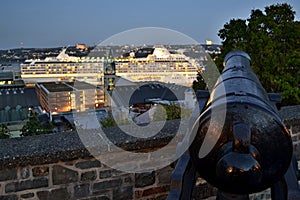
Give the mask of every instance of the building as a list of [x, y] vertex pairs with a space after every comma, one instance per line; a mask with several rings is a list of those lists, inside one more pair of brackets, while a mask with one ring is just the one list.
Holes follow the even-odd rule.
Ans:
[[212, 45], [213, 44], [212, 40], [206, 40], [206, 45]]
[[115, 65], [116, 75], [134, 82], [149, 81], [156, 81], [166, 83], [172, 83], [187, 86], [191, 86], [194, 80], [196, 80], [198, 72], [201, 68], [198, 63], [183, 54], [173, 53], [169, 52], [165, 47], [161, 46], [152, 47], [146, 47], [134, 50], [123, 55], [115, 59]]
[[76, 49], [79, 49], [84, 51], [88, 50], [88, 46], [84, 44], [76, 44]]
[[78, 57], [70, 56], [66, 53], [66, 49], [63, 49], [57, 57], [48, 57], [44, 59], [34, 59], [26, 60], [21, 66], [21, 76], [26, 84], [34, 84], [38, 82], [68, 81], [75, 81], [73, 80], [83, 81], [95, 85], [103, 85], [103, 59], [98, 57]]
[[116, 84], [113, 92], [111, 96], [112, 105], [118, 108], [125, 108], [144, 107], [148, 107], [153, 104], [168, 104], [166, 105], [174, 104], [183, 106], [186, 108], [194, 108], [195, 104], [195, 97], [193, 89], [189, 87], [181, 85], [177, 85], [173, 83], [151, 82], [132, 82], [127, 80], [120, 77], [116, 77]]
[[12, 123], [19, 122], [28, 118], [29, 109], [36, 108], [40, 105], [34, 88], [27, 88], [22, 80], [18, 79], [18, 77], [14, 71], [5, 70], [1, 70], [0, 73], [0, 123]]
[[20, 65], [15, 63], [11, 64], [0, 64], [0, 78], [2, 82], [6, 77], [6, 80], [11, 81], [21, 80], [21, 78]]
[[53, 114], [64, 112], [75, 111], [83, 111], [92, 110], [96, 108], [104, 106], [104, 91], [102, 88], [94, 86], [88, 83], [77, 81], [73, 82], [42, 82], [36, 84], [36, 88], [37, 94], [41, 104], [42, 109]]

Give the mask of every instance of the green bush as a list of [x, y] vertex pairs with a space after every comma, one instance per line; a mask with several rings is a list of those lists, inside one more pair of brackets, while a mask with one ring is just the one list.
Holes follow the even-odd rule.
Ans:
[[0, 127], [0, 139], [5, 139], [10, 138], [11, 135], [10, 135], [8, 127], [4, 124], [1, 124]]
[[37, 118], [37, 113], [32, 113], [30, 117], [29, 116], [29, 121], [22, 127], [21, 132], [21, 136], [31, 136], [44, 134], [48, 134], [53, 132], [53, 127], [54, 127], [52, 123], [51, 122], [47, 122], [43, 123], [39, 122]]

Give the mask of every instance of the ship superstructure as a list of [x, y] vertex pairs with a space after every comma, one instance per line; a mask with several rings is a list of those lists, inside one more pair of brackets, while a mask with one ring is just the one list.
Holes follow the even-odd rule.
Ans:
[[94, 85], [103, 85], [103, 58], [97, 57], [79, 57], [69, 56], [66, 52], [66, 48], [64, 48], [57, 57], [47, 57], [44, 59], [34, 59], [26, 60], [21, 66], [21, 76], [26, 84], [41, 82], [62, 81], [72, 81], [76, 80], [83, 81], [90, 83]]
[[162, 46], [156, 46], [152, 47], [146, 47], [131, 51], [115, 59], [116, 75], [134, 82], [139, 81], [156, 81], [168, 83], [173, 83], [186, 86], [191, 86], [194, 80], [196, 80], [199, 68], [191, 59], [183, 54], [176, 53], [172, 53]]

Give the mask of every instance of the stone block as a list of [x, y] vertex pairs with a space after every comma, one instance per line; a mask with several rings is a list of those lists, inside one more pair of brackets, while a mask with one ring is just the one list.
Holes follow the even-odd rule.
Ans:
[[73, 159], [72, 161], [68, 161], [64, 162], [64, 164], [69, 166], [73, 166], [74, 162]]
[[296, 157], [297, 160], [300, 160], [300, 142], [299, 141], [293, 144], [294, 146], [294, 153]]
[[143, 173], [135, 174], [135, 187], [138, 188], [139, 188], [151, 185], [155, 183], [155, 172], [150, 172], [152, 173]]
[[197, 183], [192, 192], [192, 197], [195, 199], [205, 199], [210, 197], [218, 195], [217, 194], [217, 189], [209, 184], [205, 181], [202, 181]]
[[133, 183], [132, 177], [130, 176], [124, 178], [124, 183], [130, 184]]
[[89, 196], [90, 192], [90, 185], [88, 184], [82, 184], [80, 185], [76, 185], [74, 188], [74, 196], [77, 198], [81, 197], [85, 197]]
[[25, 168], [21, 168], [20, 171], [20, 175], [22, 179], [24, 179], [29, 178], [30, 174], [30, 169], [26, 167]]
[[110, 198], [106, 196], [94, 196], [96, 197], [92, 197], [81, 199], [82, 200], [110, 200]]
[[48, 176], [49, 174], [49, 167], [44, 166], [42, 167], [35, 167], [32, 169], [32, 173], [34, 177]]
[[124, 200], [124, 199], [128, 200], [133, 199], [133, 186], [127, 186], [129, 187], [115, 188], [113, 191], [113, 199], [116, 200]]
[[122, 181], [119, 177], [119, 179], [110, 180], [96, 183], [93, 185], [93, 192], [106, 190], [111, 188], [120, 187], [122, 183]]
[[100, 171], [99, 174], [100, 179], [103, 179], [108, 178], [112, 176], [112, 171], [110, 170], [106, 170], [104, 171]]
[[128, 174], [124, 172], [116, 169], [112, 169], [111, 172], [113, 177], [119, 176], [123, 176], [121, 175]]
[[291, 129], [293, 130], [291, 130], [293, 134], [296, 134], [300, 132], [300, 124], [297, 124], [293, 125]]
[[97, 160], [92, 160], [94, 161], [85, 161], [79, 162], [75, 164], [75, 167], [81, 169], [97, 168], [101, 167], [101, 162]]
[[17, 169], [3, 169], [5, 170], [1, 170], [0, 173], [0, 181], [12, 180], [17, 179]]
[[170, 189], [170, 186], [168, 185], [164, 186], [158, 187], [153, 187], [145, 190], [144, 189], [143, 194], [142, 196], [144, 197], [152, 195], [162, 194], [164, 193], [168, 193]]
[[166, 167], [157, 171], [158, 183], [161, 184], [170, 184], [171, 180], [172, 172], [173, 174], [173, 169], [170, 167]]
[[44, 177], [41, 178], [37, 178], [37, 179], [23, 181], [17, 182], [12, 182], [7, 184], [5, 188], [5, 192], [7, 193], [20, 191], [39, 188], [46, 187], [48, 187], [48, 179]]
[[89, 171], [87, 172], [83, 172], [81, 175], [81, 181], [91, 181], [96, 180], [97, 176], [97, 175], [96, 171]]
[[61, 189], [56, 189], [49, 191], [41, 191], [37, 192], [37, 195], [40, 200], [69, 200], [71, 195], [68, 192], [66, 188], [59, 188]]
[[20, 195], [20, 197], [25, 199], [29, 198], [33, 198], [34, 197], [34, 193], [28, 193]]
[[18, 196], [14, 194], [10, 195], [0, 195], [0, 200], [18, 200]]
[[142, 197], [143, 195], [143, 190], [136, 190], [135, 193], [135, 199], [138, 199]]
[[55, 165], [53, 168], [52, 175], [53, 184], [56, 185], [70, 183], [79, 181], [78, 180], [78, 172], [67, 168], [59, 165]]

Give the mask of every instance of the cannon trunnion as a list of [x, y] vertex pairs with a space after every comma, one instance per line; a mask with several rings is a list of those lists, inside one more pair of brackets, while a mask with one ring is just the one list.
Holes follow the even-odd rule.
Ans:
[[[189, 149], [192, 161], [194, 162], [196, 169], [204, 179], [224, 192], [239, 194], [246, 194], [261, 191], [272, 186], [276, 182], [283, 177], [289, 166], [291, 161], [293, 150], [292, 143], [290, 135], [278, 115], [277, 109], [271, 101], [250, 66], [250, 57], [245, 52], [239, 51], [231, 51], [225, 58], [225, 67], [215, 86], [203, 111], [196, 122], [194, 133], [194, 139]], [[206, 143], [213, 145], [211, 150], [203, 156], [203, 151], [208, 151], [203, 147], [208, 145]]]

